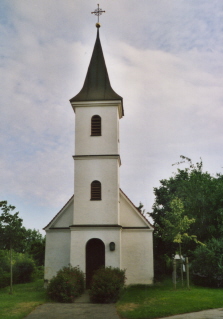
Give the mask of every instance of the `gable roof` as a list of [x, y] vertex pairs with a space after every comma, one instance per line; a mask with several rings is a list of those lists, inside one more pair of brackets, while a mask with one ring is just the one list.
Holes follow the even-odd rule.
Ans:
[[67, 206], [68, 208], [68, 206], [74, 198], [74, 195], [71, 196], [71, 197], [61, 209], [53, 218], [43, 229], [44, 230], [50, 226], [62, 213]]
[[71, 104], [78, 101], [90, 101], [121, 100], [122, 108], [122, 116], [124, 115], [123, 102], [123, 98], [114, 91], [111, 86], [106, 66], [101, 44], [99, 36], [99, 29], [97, 29], [97, 34], [96, 41], [94, 47], [93, 52], [88, 69], [84, 84], [80, 92], [70, 100]]
[[153, 229], [154, 229], [153, 225], [150, 222], [146, 217], [147, 216], [143, 215], [141, 211], [139, 211], [141, 210], [137, 208], [129, 198], [122, 190], [120, 187], [120, 191], [127, 200], [129, 203], [137, 212], [142, 218], [149, 226], [150, 227]]
[[[149, 222], [149, 221], [133, 203], [124, 192], [120, 189], [119, 189], [121, 193], [128, 202], [134, 209], [137, 213], [146, 223], [152, 229], [154, 229], [153, 225]], [[72, 195], [70, 199], [67, 202], [61, 209], [53, 218], [43, 229], [44, 230], [45, 230], [50, 227], [53, 223], [54, 222], [62, 215], [64, 211], [71, 203], [74, 199], [74, 195]], [[71, 225], [67, 225], [68, 228]]]

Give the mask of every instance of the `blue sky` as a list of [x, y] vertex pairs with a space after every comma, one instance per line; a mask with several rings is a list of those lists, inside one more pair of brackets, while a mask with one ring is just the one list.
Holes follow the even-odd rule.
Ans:
[[[180, 155], [189, 156], [195, 163], [202, 158], [205, 170], [213, 174], [222, 172], [223, 110], [223, 0], [139, 0], [100, 0], [100, 7], [107, 12], [100, 17], [101, 25], [100, 36], [110, 79], [113, 89], [124, 98], [125, 117], [120, 121], [121, 160], [121, 188], [136, 205], [141, 201], [145, 206], [146, 211], [150, 211], [154, 200], [153, 187], [159, 186], [159, 180], [170, 177], [177, 167], [171, 165], [180, 160]], [[0, 59], [1, 103], [1, 132], [0, 136], [1, 148], [0, 166], [1, 170], [1, 200], [6, 200], [18, 209], [26, 227], [41, 230], [53, 217], [73, 194], [73, 186], [74, 122], [75, 116], [68, 100], [79, 92], [83, 84], [96, 36], [96, 17], [89, 12], [97, 8], [97, 2], [90, 0], [19, 0], [1, 0], [0, 5], [0, 42], [1, 50]]]

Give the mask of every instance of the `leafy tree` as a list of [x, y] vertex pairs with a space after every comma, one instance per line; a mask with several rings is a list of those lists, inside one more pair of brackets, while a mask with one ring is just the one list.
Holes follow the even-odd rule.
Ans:
[[25, 237], [22, 249], [24, 253], [27, 253], [32, 256], [37, 266], [41, 266], [44, 264], [45, 248], [45, 239], [39, 231], [34, 229], [26, 229], [25, 233]]
[[[162, 231], [164, 227], [164, 222], [166, 215], [171, 209], [170, 205], [174, 198], [178, 198], [182, 201], [184, 208], [184, 214], [190, 219], [195, 218], [195, 222], [190, 225], [190, 229], [188, 231], [188, 235], [196, 235], [201, 242], [204, 242], [212, 238], [218, 238], [222, 236], [223, 232], [223, 200], [222, 196], [223, 192], [223, 175], [219, 174], [212, 176], [207, 172], [203, 172], [203, 164], [201, 160], [197, 163], [193, 165], [192, 160], [184, 156], [181, 156], [182, 161], [175, 164], [180, 165], [185, 162], [189, 166], [182, 170], [178, 168], [176, 173], [168, 179], [164, 179], [160, 181], [161, 186], [154, 188], [155, 200], [152, 213], [149, 214], [153, 218], [155, 228], [154, 237], [155, 268], [163, 263], [160, 256], [168, 255], [170, 257], [175, 251], [174, 243], [168, 240], [164, 241]], [[189, 241], [185, 246], [186, 251], [193, 251], [196, 247], [195, 243]]]
[[11, 205], [8, 205], [7, 201], [1, 201], [0, 203], [0, 207], [3, 212], [0, 216], [0, 234], [1, 232], [0, 241], [0, 246], [2, 249], [6, 249], [10, 250], [10, 292], [12, 295], [12, 249], [16, 250], [20, 245], [20, 241], [24, 241], [23, 240], [25, 236], [25, 229], [22, 225], [23, 220], [22, 219], [18, 217], [19, 211], [14, 214], [9, 213], [15, 209], [15, 207]]
[[[35, 278], [36, 278], [37, 274], [36, 267], [34, 261], [29, 255], [13, 251], [13, 257], [12, 255], [13, 265], [13, 283], [22, 283], [29, 282]], [[10, 282], [10, 266], [11, 262], [10, 253], [8, 250], [0, 250], [0, 288], [2, 288], [8, 286]]]
[[38, 230], [26, 229], [23, 225], [23, 220], [18, 216], [19, 212], [12, 214], [12, 212], [15, 208], [15, 206], [10, 205], [5, 201], [0, 201], [0, 206], [2, 213], [0, 216], [0, 249], [5, 250], [10, 250], [10, 293], [12, 293], [12, 266], [13, 262], [12, 253], [14, 251], [16, 252], [30, 255], [33, 259], [38, 267], [44, 265], [45, 245], [45, 239]]
[[[167, 212], [166, 211], [166, 216], [162, 220], [164, 226], [161, 230], [163, 240], [166, 241], [170, 241], [174, 243], [178, 243], [179, 249], [180, 260], [182, 260], [182, 251], [181, 247], [182, 243], [189, 240], [193, 240], [197, 242], [197, 239], [195, 235], [188, 235], [187, 231], [190, 227], [190, 225], [194, 223], [195, 219], [194, 218], [190, 219], [185, 215], [184, 214], [184, 206], [182, 202], [179, 198], [176, 198], [171, 201], [170, 206], [171, 211]], [[181, 276], [182, 286], [183, 284], [183, 273], [182, 262], [181, 264]]]
[[140, 202], [138, 207], [136, 207], [140, 212], [144, 214], [145, 213], [145, 209], [143, 209], [144, 205]]
[[163, 223], [164, 227], [161, 230], [163, 236], [163, 240], [169, 240], [175, 243], [179, 243], [179, 252], [181, 256], [181, 245], [185, 240], [192, 239], [196, 239], [196, 236], [191, 235], [191, 236], [186, 233], [192, 223], [196, 222], [194, 218], [190, 219], [185, 215], [184, 214], [184, 207], [182, 201], [178, 198], [176, 198], [171, 201], [170, 206], [170, 211], [165, 213], [166, 214], [165, 218], [162, 218]]
[[193, 275], [193, 279], [194, 283], [205, 286], [218, 287], [223, 287], [223, 238], [218, 239], [213, 238], [207, 242], [205, 246], [198, 246], [194, 252], [194, 259], [191, 266], [191, 271]]

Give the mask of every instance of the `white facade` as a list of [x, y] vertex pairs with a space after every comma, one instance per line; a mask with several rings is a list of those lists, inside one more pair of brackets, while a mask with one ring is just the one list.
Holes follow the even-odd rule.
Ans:
[[[93, 238], [101, 239], [105, 245], [105, 266], [118, 267], [122, 269], [126, 269], [127, 284], [151, 284], [153, 281], [153, 228], [145, 218], [136, 208], [123, 192], [119, 189], [120, 207], [120, 226], [114, 227], [110, 226], [93, 225], [71, 226], [70, 222], [73, 216], [74, 200], [74, 195], [70, 200], [46, 228], [46, 252], [45, 275], [45, 280], [50, 280], [56, 273], [60, 269], [70, 263], [74, 266], [79, 266], [85, 274], [86, 268], [86, 245], [89, 240]], [[109, 245], [111, 241], [116, 244], [115, 251], [110, 251]]]
[[[100, 101], [95, 102], [81, 102], [71, 103], [75, 111], [75, 155], [90, 155], [113, 154], [119, 154], [119, 122], [121, 103], [120, 101]], [[101, 136], [91, 136], [91, 127], [90, 125], [92, 116], [99, 115], [102, 119], [102, 132]]]
[[[152, 240], [153, 228], [148, 221], [120, 189], [119, 168], [121, 164], [119, 142], [119, 120], [124, 114], [122, 99], [111, 87], [101, 47], [98, 30], [95, 46], [82, 90], [70, 101], [75, 113], [75, 118], [74, 195], [62, 209], [45, 228], [46, 232], [45, 280], [50, 280], [62, 267], [67, 265], [78, 266], [86, 275], [86, 282], [88, 287], [95, 270], [102, 266], [111, 266], [126, 269], [127, 284], [151, 284], [153, 280], [153, 247]], [[94, 117], [100, 121], [92, 125]], [[100, 129], [95, 135], [93, 128]], [[97, 188], [92, 188], [94, 183], [98, 184]], [[95, 192], [100, 195], [94, 196]]]

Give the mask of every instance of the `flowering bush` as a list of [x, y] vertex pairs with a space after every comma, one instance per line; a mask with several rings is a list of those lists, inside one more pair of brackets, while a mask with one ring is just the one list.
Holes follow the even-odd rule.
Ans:
[[76, 298], [81, 295], [84, 291], [84, 275], [82, 271], [77, 267], [67, 266], [69, 267], [64, 267], [60, 270], [58, 271], [56, 276], [53, 277], [49, 284], [47, 288], [47, 294], [50, 298], [51, 299], [58, 302], [69, 303], [73, 302], [75, 298]]
[[105, 267], [107, 268], [102, 268], [96, 271], [94, 275], [92, 280], [92, 284], [89, 292], [91, 301], [97, 303], [112, 303], [117, 301], [119, 297], [120, 293], [124, 286], [126, 277], [125, 276], [125, 270], [120, 270], [119, 268]]

